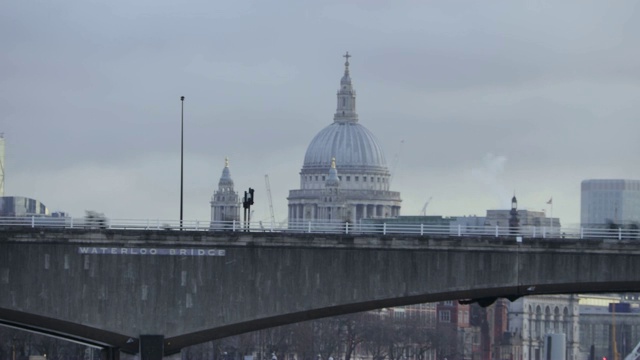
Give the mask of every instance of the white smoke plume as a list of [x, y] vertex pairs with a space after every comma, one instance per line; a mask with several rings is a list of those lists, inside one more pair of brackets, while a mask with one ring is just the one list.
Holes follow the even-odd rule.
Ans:
[[486, 186], [488, 191], [496, 198], [497, 202], [498, 208], [509, 208], [510, 204], [510, 193], [501, 180], [501, 177], [504, 172], [507, 159], [507, 157], [503, 155], [495, 155], [492, 153], [488, 153], [483, 157], [481, 166], [471, 170], [472, 177]]

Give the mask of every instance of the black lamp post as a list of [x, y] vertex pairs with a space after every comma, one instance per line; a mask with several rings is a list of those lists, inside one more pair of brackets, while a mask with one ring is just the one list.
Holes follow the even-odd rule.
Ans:
[[184, 146], [184, 101], [185, 97], [181, 95], [180, 101], [181, 99], [181, 158], [180, 181], [180, 230], [184, 229], [183, 228], [183, 168]]
[[245, 231], [250, 231], [250, 216], [251, 218], [250, 208], [254, 203], [254, 189], [250, 188], [249, 187], [248, 193], [246, 190], [244, 193], [243, 207], [244, 209]]

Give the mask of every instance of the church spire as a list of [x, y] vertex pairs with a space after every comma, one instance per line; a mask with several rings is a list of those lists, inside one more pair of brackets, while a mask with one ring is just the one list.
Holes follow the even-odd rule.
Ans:
[[358, 117], [356, 111], [355, 97], [356, 93], [352, 85], [349, 69], [349, 58], [352, 57], [348, 52], [342, 56], [346, 58], [344, 74], [340, 82], [340, 88], [337, 94], [337, 108], [336, 113], [334, 116], [334, 121], [339, 123], [354, 122], [358, 122]]

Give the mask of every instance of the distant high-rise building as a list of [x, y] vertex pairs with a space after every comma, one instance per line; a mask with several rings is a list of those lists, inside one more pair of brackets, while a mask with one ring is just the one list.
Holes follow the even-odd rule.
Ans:
[[513, 226], [514, 211], [515, 209], [515, 216], [517, 220], [517, 227], [524, 229], [528, 227], [541, 227], [558, 228], [561, 226], [559, 218], [553, 218], [547, 217], [545, 211], [520, 210], [511, 208], [513, 210], [487, 210], [486, 212], [485, 225], [505, 227]]
[[225, 166], [222, 172], [218, 185], [218, 190], [214, 192], [210, 202], [211, 206], [211, 227], [216, 228], [220, 228], [224, 227], [223, 222], [239, 221], [240, 207], [238, 194], [234, 189], [234, 183], [230, 175], [229, 164], [228, 159], [225, 159]]
[[614, 322], [618, 330], [615, 337], [617, 349], [622, 359], [626, 359], [625, 355], [629, 354], [636, 345], [640, 339], [640, 325], [638, 321], [638, 301], [627, 298], [636, 294], [580, 294], [579, 298], [580, 326], [580, 343], [585, 353], [592, 351], [596, 359], [601, 359], [606, 356], [612, 355], [613, 341], [611, 330], [611, 326]]
[[337, 107], [333, 122], [318, 133], [308, 146], [300, 174], [300, 189], [290, 190], [288, 200], [289, 210], [288, 216], [290, 225], [311, 222], [346, 222], [355, 223], [365, 218], [386, 218], [397, 217], [400, 213], [401, 200], [399, 192], [390, 191], [390, 181], [391, 177], [382, 148], [373, 134], [358, 122], [358, 116], [356, 112], [356, 92], [352, 85], [349, 69], [349, 56], [347, 52], [344, 72], [337, 95]]
[[[555, 218], [547, 217], [545, 211], [517, 210], [517, 201], [512, 201], [512, 208], [509, 210], [487, 210], [484, 224], [489, 230], [494, 227], [498, 227], [503, 234], [508, 228], [508, 232], [537, 237], [538, 236], [542, 237], [549, 236], [559, 236], [561, 232], [560, 218]], [[516, 200], [515, 195], [512, 200]]]
[[46, 206], [39, 201], [34, 199], [20, 196], [2, 196], [0, 199], [0, 217], [14, 217], [37, 216], [48, 216], [50, 213]]
[[581, 220], [582, 226], [597, 225], [601, 225], [610, 223], [621, 224], [640, 223], [640, 180], [606, 179], [590, 179], [582, 181], [581, 186]]

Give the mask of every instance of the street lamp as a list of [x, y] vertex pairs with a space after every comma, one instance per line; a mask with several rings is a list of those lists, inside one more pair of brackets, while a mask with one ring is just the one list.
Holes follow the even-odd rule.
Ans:
[[249, 187], [248, 193], [246, 190], [244, 193], [243, 207], [244, 209], [244, 217], [246, 229], [245, 231], [249, 231], [250, 229], [250, 223], [251, 213], [250, 208], [254, 203], [254, 189], [250, 188]]
[[180, 181], [180, 230], [184, 229], [183, 228], [183, 169], [184, 147], [184, 101], [185, 97], [181, 95], [180, 101], [181, 99], [181, 158]]

